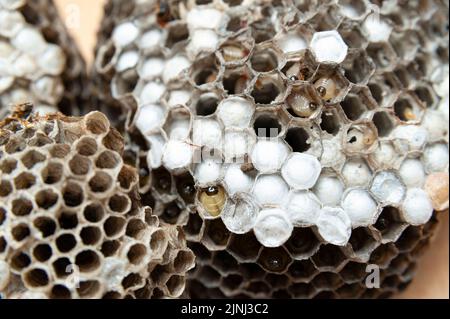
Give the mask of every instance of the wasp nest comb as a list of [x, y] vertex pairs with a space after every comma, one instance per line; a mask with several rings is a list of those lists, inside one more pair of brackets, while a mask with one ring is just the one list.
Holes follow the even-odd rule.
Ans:
[[83, 85], [86, 80], [85, 64], [75, 44], [67, 32], [52, 0], [9, 0], [0, 2], [0, 119], [4, 116], [12, 105], [28, 102], [33, 102], [39, 112], [51, 112], [60, 111], [66, 114], [77, 115], [82, 113], [79, 107], [84, 99]]
[[175, 226], [163, 226], [149, 208], [141, 208], [136, 187], [138, 178], [134, 168], [124, 165], [121, 156], [123, 149], [123, 140], [119, 133], [112, 128], [104, 115], [96, 111], [80, 118], [51, 115], [44, 117], [35, 117], [28, 121], [17, 118], [7, 118], [0, 126], [0, 290], [5, 298], [124, 298], [179, 297], [184, 290], [186, 272], [193, 267], [194, 258], [191, 251], [187, 249], [185, 239]]
[[[107, 6], [96, 59], [97, 87], [109, 114], [115, 115], [129, 142], [126, 159], [140, 168], [140, 190], [144, 203], [152, 206], [156, 214], [169, 223], [182, 224], [199, 263], [191, 276], [192, 297], [385, 297], [406, 287], [412, 278], [417, 258], [427, 245], [437, 223], [435, 212], [448, 208], [448, 4], [444, 1], [262, 1], [110, 1]], [[370, 263], [381, 269], [381, 289], [368, 289], [365, 284], [366, 268]]]

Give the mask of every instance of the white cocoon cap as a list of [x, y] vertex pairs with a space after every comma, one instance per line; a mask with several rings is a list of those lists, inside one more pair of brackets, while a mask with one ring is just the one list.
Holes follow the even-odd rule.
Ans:
[[171, 121], [168, 128], [167, 128], [166, 132], [169, 136], [169, 139], [176, 140], [183, 140], [187, 138], [188, 138], [189, 134], [190, 125], [190, 121], [187, 117], [187, 119], [180, 119], [182, 118]]
[[130, 44], [136, 40], [138, 38], [139, 34], [139, 30], [137, 26], [133, 23], [131, 22], [126, 22], [117, 26], [114, 30], [112, 35], [112, 39], [114, 43], [117, 47], [124, 47]]
[[316, 221], [318, 217], [321, 207], [320, 201], [318, 200], [316, 196], [308, 191], [293, 191], [289, 196], [288, 203], [286, 208], [290, 219], [292, 223], [296, 226], [307, 226], [316, 224]]
[[385, 42], [389, 40], [390, 35], [392, 31], [392, 27], [389, 24], [382, 20], [379, 14], [374, 13], [367, 17], [363, 24], [363, 29], [366, 33], [370, 42]]
[[164, 60], [160, 58], [152, 57], [153, 58], [148, 58], [142, 65], [140, 68], [140, 74], [141, 78], [146, 79], [150, 79], [162, 75], [162, 73], [164, 69]]
[[160, 135], [152, 135], [148, 136], [145, 136], [146, 140], [150, 143], [150, 148], [147, 155], [147, 159], [148, 167], [154, 169], [159, 168], [162, 164], [162, 158], [164, 149], [166, 142], [164, 138]]
[[10, 276], [10, 272], [9, 265], [5, 262], [1, 260], [0, 261], [0, 290], [4, 290], [5, 289], [9, 282]]
[[191, 34], [191, 39], [187, 49], [191, 56], [195, 57], [197, 55], [202, 52], [214, 52], [217, 47], [219, 41], [218, 36], [215, 31], [204, 29], [196, 30]]
[[15, 36], [25, 25], [25, 20], [23, 16], [18, 12], [14, 11], [2, 10], [0, 8], [0, 35], [4, 37], [9, 38]]
[[198, 183], [206, 186], [207, 184], [216, 183], [220, 179], [221, 173], [222, 164], [217, 161], [218, 160], [212, 159], [206, 159], [201, 163], [196, 166], [195, 173], [194, 175]]
[[238, 194], [240, 195], [233, 198], [233, 202], [229, 201], [230, 205], [226, 205], [222, 212], [221, 217], [227, 229], [233, 233], [238, 234], [244, 234], [252, 230], [256, 222], [257, 217], [258, 213], [258, 207], [252, 202], [252, 197], [245, 194]]
[[347, 161], [342, 170], [342, 174], [345, 179], [347, 185], [352, 186], [366, 186], [369, 184], [372, 177], [372, 173], [369, 167], [364, 160], [360, 159], [355, 160], [351, 160]]
[[427, 142], [428, 137], [428, 133], [426, 129], [422, 127], [414, 125], [400, 125], [392, 132], [393, 136], [401, 143], [403, 144], [402, 146], [405, 152], [409, 150], [421, 150]]
[[227, 188], [229, 194], [232, 196], [237, 193], [242, 192], [248, 192], [252, 189], [253, 180], [251, 177], [243, 172], [239, 164], [231, 164], [227, 169], [225, 173], [224, 181]]
[[320, 176], [314, 188], [314, 192], [324, 206], [337, 206], [340, 204], [343, 192], [344, 192], [344, 186], [338, 178], [334, 176], [324, 176]]
[[136, 127], [140, 130], [143, 135], [159, 128], [162, 126], [165, 116], [165, 111], [163, 107], [159, 105], [150, 104], [142, 106], [138, 109], [135, 122]]
[[120, 287], [123, 280], [128, 274], [127, 270], [127, 266], [126, 262], [122, 259], [115, 257], [108, 257], [104, 259], [102, 270], [102, 278], [109, 278], [106, 281], [107, 289], [113, 291], [122, 289]]
[[285, 211], [281, 209], [268, 209], [260, 211], [260, 212], [257, 218], [256, 224], [254, 227], [254, 232], [256, 237], [261, 244], [266, 247], [278, 247], [284, 244], [288, 240], [291, 235], [293, 231], [293, 225], [290, 221]]
[[40, 68], [48, 74], [51, 75], [58, 75], [62, 73], [66, 64], [66, 58], [64, 53], [62, 49], [57, 45], [49, 44], [43, 54], [38, 57], [37, 62]]
[[433, 110], [427, 109], [422, 122], [423, 127], [427, 130], [429, 135], [429, 139], [432, 141], [443, 139], [448, 135], [449, 131], [449, 125], [448, 118], [440, 111]]
[[250, 148], [253, 144], [253, 140], [251, 136], [246, 131], [238, 130], [229, 130], [227, 129], [225, 133], [224, 142], [224, 146], [223, 150], [225, 157], [227, 161], [231, 161], [235, 158], [242, 158], [249, 153]]
[[423, 159], [426, 170], [430, 173], [446, 171], [448, 167], [449, 159], [449, 153], [448, 146], [442, 143], [438, 143], [427, 147], [426, 148], [423, 155]]
[[304, 38], [300, 37], [298, 34], [294, 33], [290, 33], [282, 35], [277, 41], [276, 41], [278, 45], [284, 53], [288, 53], [297, 52], [307, 48], [307, 43]]
[[193, 126], [193, 144], [200, 146], [206, 146], [212, 149], [217, 148], [215, 149], [220, 149], [222, 145], [222, 129], [220, 125], [216, 120], [212, 119], [195, 119]]
[[340, 143], [334, 139], [330, 139], [332, 140], [324, 140], [322, 141], [323, 147], [323, 153], [321, 157], [321, 165], [324, 167], [332, 167], [341, 163], [345, 161], [345, 157], [340, 148]]
[[166, 145], [163, 155], [163, 162], [166, 168], [174, 170], [175, 169], [185, 168], [189, 166], [192, 162], [193, 155], [194, 151], [191, 145], [182, 141], [170, 140]]
[[363, 189], [350, 189], [344, 194], [342, 202], [342, 207], [345, 211], [349, 217], [352, 223], [352, 228], [362, 227], [366, 227], [372, 225], [375, 221], [376, 216], [378, 211], [377, 203], [367, 191]]
[[411, 187], [421, 187], [424, 185], [426, 177], [425, 171], [423, 165], [420, 160], [416, 159], [406, 159], [401, 166], [399, 170], [399, 174], [406, 186]]
[[140, 104], [157, 103], [159, 102], [161, 98], [165, 91], [165, 87], [164, 84], [159, 83], [155, 82], [148, 82], [142, 89], [140, 96]]
[[173, 90], [175, 91], [171, 91], [170, 94], [168, 102], [169, 107], [173, 107], [179, 105], [186, 105], [188, 102], [190, 98], [190, 92], [185, 90]]
[[318, 62], [329, 62], [340, 63], [344, 61], [348, 51], [348, 47], [343, 40], [340, 34], [335, 30], [330, 31], [316, 32], [313, 36], [310, 46], [312, 51], [315, 55]]
[[309, 189], [314, 186], [321, 172], [321, 165], [317, 158], [311, 155], [307, 154], [294, 153], [287, 161], [282, 168], [282, 175], [291, 187], [301, 190]]
[[329, 243], [334, 245], [341, 246], [345, 246], [348, 242], [351, 236], [351, 221], [345, 211], [340, 208], [336, 208], [324, 207], [320, 212], [317, 221], [317, 225], [319, 233], [324, 240]]
[[394, 166], [394, 162], [398, 159], [398, 155], [399, 155], [395, 150], [394, 146], [389, 142], [381, 142], [380, 144], [379, 142], [379, 147], [374, 151], [373, 156], [373, 160], [375, 160], [377, 164], [378, 165], [384, 168], [388, 168]]
[[149, 49], [157, 46], [161, 43], [162, 39], [162, 33], [161, 31], [157, 29], [152, 29], [154, 30], [149, 30], [148, 32], [144, 33], [139, 42], [139, 47], [143, 49]]
[[119, 73], [129, 69], [134, 68], [137, 66], [139, 59], [139, 53], [136, 51], [127, 51], [123, 53], [120, 56], [116, 65], [116, 69]]
[[259, 204], [264, 205], [281, 205], [284, 201], [289, 192], [289, 188], [281, 176], [277, 175], [263, 175], [258, 177], [254, 185], [253, 189], [253, 193]]
[[384, 171], [378, 173], [375, 177], [372, 183], [370, 190], [375, 197], [382, 203], [394, 204], [398, 205], [403, 201], [406, 191], [404, 184], [400, 180], [394, 173], [388, 171]]
[[289, 150], [286, 144], [280, 140], [276, 139], [271, 139], [269, 140], [259, 140], [256, 144], [251, 154], [252, 163], [257, 170], [262, 173], [273, 173], [279, 170], [285, 161], [289, 154]]
[[237, 127], [244, 128], [248, 126], [253, 116], [254, 111], [254, 107], [250, 102], [245, 99], [238, 97], [232, 97], [222, 101], [218, 107], [217, 115], [220, 120], [224, 123], [225, 127]]
[[163, 74], [163, 79], [164, 83], [167, 83], [177, 78], [180, 74], [181, 73], [188, 68], [189, 68], [190, 64], [189, 60], [186, 57], [178, 55], [170, 59], [166, 62]]
[[187, 18], [187, 22], [189, 29], [193, 30], [194, 29], [217, 29], [220, 25], [222, 21], [223, 14], [219, 11], [211, 8], [194, 8], [188, 12]]
[[428, 195], [424, 190], [417, 188], [413, 188], [408, 190], [405, 200], [403, 204], [403, 217], [409, 224], [414, 225], [421, 225], [427, 223], [431, 217], [433, 212], [433, 206], [431, 201]]
[[41, 33], [36, 29], [31, 27], [27, 27], [20, 30], [18, 34], [12, 39], [12, 43], [16, 48], [25, 53], [37, 56], [46, 50], [47, 44]]

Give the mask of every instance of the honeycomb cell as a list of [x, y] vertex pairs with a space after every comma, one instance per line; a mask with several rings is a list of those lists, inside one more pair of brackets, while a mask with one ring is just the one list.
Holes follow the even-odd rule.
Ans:
[[287, 251], [283, 248], [263, 248], [259, 255], [258, 260], [259, 265], [263, 268], [269, 272], [278, 273], [283, 273], [289, 266], [291, 259]]
[[295, 228], [293, 233], [288, 241], [285, 245], [289, 252], [292, 257], [296, 260], [303, 260], [308, 258], [314, 255], [318, 250], [321, 244], [319, 240], [314, 233], [311, 228]]
[[345, 256], [340, 249], [336, 249], [333, 245], [322, 245], [318, 252], [312, 258], [314, 265], [321, 271], [333, 270], [342, 268], [345, 264], [346, 259]]
[[289, 266], [288, 274], [293, 280], [295, 282], [308, 282], [319, 272], [315, 267], [313, 263], [309, 260], [305, 260], [301, 261], [294, 261], [290, 267]]
[[235, 258], [241, 262], [255, 262], [257, 258], [262, 247], [252, 232], [242, 235], [235, 236], [231, 236], [230, 242], [228, 247], [229, 253], [235, 257]]

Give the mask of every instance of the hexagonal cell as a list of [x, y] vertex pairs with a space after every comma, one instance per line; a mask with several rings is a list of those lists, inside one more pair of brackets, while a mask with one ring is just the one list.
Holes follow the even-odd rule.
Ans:
[[202, 242], [209, 250], [213, 251], [222, 250], [226, 248], [230, 239], [230, 233], [226, 227], [223, 223], [221, 219], [216, 219], [214, 220], [207, 220], [206, 225], [205, 232], [203, 237]]
[[374, 250], [372, 254], [370, 259], [370, 263], [378, 265], [380, 268], [384, 269], [388, 267], [392, 259], [396, 257], [398, 255], [398, 251], [396, 247], [393, 243], [389, 243], [389, 244], [380, 245], [377, 249]]
[[363, 2], [355, 0], [339, 0], [338, 3], [339, 4], [341, 13], [348, 17], [352, 19], [360, 19], [363, 17], [367, 10], [366, 4]]
[[285, 245], [292, 257], [297, 260], [301, 260], [306, 259], [310, 257], [318, 250], [320, 246], [320, 242], [314, 233], [311, 228], [295, 228], [293, 234]]
[[368, 274], [366, 271], [367, 264], [365, 263], [360, 263], [352, 261], [351, 261], [346, 264], [346, 265], [340, 272], [340, 274], [343, 280], [347, 283], [358, 283], [363, 282], [363, 281], [366, 277]]
[[368, 56], [365, 51], [361, 51], [357, 53], [354, 53], [347, 58], [344, 65], [345, 73], [345, 77], [351, 82], [355, 84], [361, 84], [365, 86], [376, 70], [376, 66]]
[[426, 251], [429, 246], [430, 242], [430, 238], [425, 238], [418, 243], [410, 253], [411, 258], [415, 260], [419, 259]]
[[176, 107], [169, 110], [163, 129], [166, 132], [168, 139], [175, 140], [186, 140], [189, 136], [191, 125], [191, 114], [188, 108], [182, 107]]
[[175, 176], [175, 182], [177, 190], [178, 193], [185, 202], [187, 204], [192, 204], [194, 203], [196, 190], [195, 189], [195, 182], [192, 175], [187, 172], [181, 175]]
[[303, 283], [295, 283], [288, 288], [290, 292], [294, 298], [303, 299], [309, 299], [311, 296], [315, 291], [314, 287], [312, 285]]
[[211, 267], [207, 266], [202, 266], [198, 274], [197, 273], [197, 278], [202, 281], [203, 284], [209, 288], [217, 287], [218, 286], [220, 282], [222, 277], [221, 276], [216, 270]]
[[190, 67], [189, 73], [190, 79], [193, 85], [200, 87], [206, 87], [216, 81], [218, 77], [219, 73], [219, 67], [220, 63], [214, 55], [210, 55], [198, 60]]
[[259, 138], [275, 138], [279, 136], [284, 132], [284, 128], [288, 122], [288, 118], [281, 112], [267, 111], [263, 109], [258, 109], [255, 115], [255, 119], [253, 125], [254, 130], [256, 134]]
[[338, 69], [327, 66], [320, 66], [316, 73], [312, 81], [318, 92], [320, 96], [325, 103], [330, 104], [340, 103], [344, 99], [348, 92], [350, 88], [350, 84], [343, 74]]
[[424, 111], [423, 107], [420, 102], [415, 99], [414, 96], [407, 94], [409, 95], [402, 95], [394, 104], [394, 112], [396, 116], [400, 121], [404, 122], [408, 122], [416, 123], [420, 122], [423, 116]]
[[368, 154], [372, 152], [378, 145], [377, 141], [378, 139], [377, 130], [375, 126], [372, 122], [368, 121], [361, 121], [356, 124], [348, 126], [348, 128], [344, 130], [343, 139], [343, 148], [346, 153], [351, 154]]
[[223, 86], [228, 95], [238, 95], [244, 93], [253, 79], [253, 75], [250, 69], [246, 66], [230, 69], [226, 69], [223, 78]]
[[152, 176], [153, 184], [156, 190], [161, 193], [168, 193], [171, 191], [172, 187], [172, 175], [164, 168], [162, 167], [160, 168], [152, 171]]
[[247, 280], [261, 280], [266, 274], [266, 273], [258, 264], [254, 263], [243, 263], [239, 265], [239, 270], [238, 272], [244, 276]]
[[194, 108], [195, 112], [197, 116], [209, 116], [215, 113], [219, 104], [219, 97], [216, 93], [212, 92], [208, 92], [200, 95], [199, 96], [194, 98], [191, 107]]
[[225, 65], [241, 65], [247, 60], [252, 49], [252, 47], [250, 43], [241, 40], [238, 38], [227, 41], [220, 46], [219, 51], [219, 56]]
[[352, 121], [356, 121], [366, 116], [368, 111], [377, 108], [377, 104], [376, 103], [371, 96], [369, 92], [364, 89], [360, 89], [354, 91], [345, 97], [345, 99], [341, 102], [341, 106], [348, 120]]
[[[330, 30], [335, 30], [341, 21], [341, 15], [337, 6], [329, 6], [327, 10], [324, 10], [319, 13], [316, 13], [312, 18], [308, 21], [316, 31], [322, 31], [322, 32]], [[317, 12], [317, 8], [320, 4], [320, 1], [306, 1], [310, 4], [315, 3], [313, 10]], [[303, 2], [305, 6], [305, 1], [299, 1]]]
[[306, 51], [302, 54], [297, 54], [288, 60], [282, 70], [282, 74], [288, 79], [293, 82], [300, 81], [309, 81], [313, 75], [317, 68], [317, 64], [314, 59], [314, 57], [308, 52], [310, 51]]
[[395, 66], [397, 62], [397, 58], [396, 54], [394, 50], [389, 43], [383, 42], [377, 43], [370, 43], [367, 49], [367, 53], [372, 60], [375, 64], [377, 68], [377, 72], [381, 73], [382, 71], [387, 70], [391, 70]]
[[320, 126], [322, 130], [329, 134], [333, 135], [337, 135], [340, 132], [342, 124], [342, 121], [336, 109], [337, 108], [330, 107], [332, 108], [327, 108], [323, 110], [321, 117], [321, 122]]
[[396, 124], [394, 119], [389, 112], [385, 111], [380, 111], [375, 113], [374, 114], [372, 120], [372, 121], [376, 127], [377, 128], [378, 136], [383, 137], [388, 137], [395, 127], [395, 123]]
[[399, 285], [402, 281], [398, 275], [394, 275], [384, 278], [384, 279], [380, 286], [384, 288], [382, 289], [391, 289], [396, 290]]
[[365, 289], [360, 283], [356, 283], [352, 284], [346, 284], [339, 288], [336, 292], [341, 299], [358, 299]]
[[396, 100], [398, 96], [401, 89], [401, 85], [398, 81], [396, 77], [391, 72], [387, 72], [382, 74], [378, 76], [374, 76], [369, 83], [368, 86], [373, 97], [377, 102], [379, 106], [384, 107], [391, 107]]
[[251, 95], [255, 101], [256, 104], [263, 105], [267, 105], [276, 104], [282, 101], [284, 97], [286, 89], [282, 79], [278, 72], [273, 72], [275, 73], [261, 75], [257, 78], [252, 91]]
[[266, 275], [264, 281], [266, 281], [269, 285], [275, 289], [281, 289], [286, 288], [289, 284], [289, 278], [285, 275], [283, 275], [270, 273]]
[[349, 243], [351, 246], [353, 251], [359, 260], [369, 260], [370, 254], [378, 245], [377, 241], [374, 238], [370, 231], [367, 228], [361, 227], [353, 230]]
[[383, 243], [393, 242], [397, 240], [402, 233], [406, 229], [407, 225], [402, 219], [400, 212], [397, 208], [391, 206], [387, 206], [383, 208], [381, 213], [377, 221], [374, 226], [381, 234]]
[[286, 100], [286, 104], [289, 112], [292, 116], [301, 118], [310, 119], [314, 119], [320, 114], [321, 110], [322, 101], [315, 88], [315, 87], [309, 84], [297, 84], [292, 87], [288, 96]]
[[420, 227], [413, 226], [409, 226], [409, 227], [405, 229], [395, 244], [400, 252], [408, 252], [412, 250], [420, 241], [422, 237], [422, 233]]
[[235, 258], [225, 251], [219, 251], [214, 254], [214, 255], [212, 263], [217, 270], [223, 274], [226, 274], [238, 270], [238, 263]]
[[353, 158], [348, 158], [345, 164], [342, 169], [341, 173], [347, 186], [356, 187], [367, 187], [372, 179], [373, 175], [369, 165], [364, 158], [360, 157], [351, 157]]
[[250, 63], [253, 70], [257, 72], [269, 72], [273, 71], [277, 69], [280, 63], [279, 57], [281, 56], [281, 52], [280, 52], [270, 44], [269, 43], [261, 45], [256, 47], [250, 59]]
[[289, 266], [292, 262], [292, 259], [287, 252], [283, 247], [275, 248], [270, 248], [264, 247], [261, 252], [258, 258], [258, 264], [263, 268], [269, 272], [276, 273], [283, 273]]
[[429, 84], [422, 83], [418, 85], [415, 87], [414, 92], [417, 97], [423, 104], [426, 108], [432, 109], [436, 106], [438, 102], [438, 98], [433, 88], [428, 85]]
[[231, 274], [227, 276], [223, 278], [222, 277], [221, 288], [229, 292], [238, 292], [241, 285], [244, 281], [243, 277], [237, 274]]
[[160, 216], [163, 221], [170, 224], [175, 225], [176, 225], [183, 212], [182, 206], [183, 208], [183, 205], [177, 200], [175, 200], [171, 202], [163, 205], [163, 208], [161, 216]]
[[196, 261], [201, 264], [206, 263], [207, 265], [211, 259], [212, 255], [211, 253], [206, 247], [199, 243], [189, 242], [189, 247], [193, 252], [196, 257]]
[[344, 284], [343, 280], [342, 279], [338, 274], [330, 272], [324, 272], [319, 274], [313, 279], [312, 283], [316, 288], [320, 290], [325, 289], [330, 289], [335, 290]]
[[390, 42], [397, 54], [402, 60], [409, 60], [413, 59], [419, 49], [423, 45], [421, 44], [420, 35], [415, 31], [411, 30], [407, 30], [407, 31], [399, 33], [392, 33], [390, 38]]
[[324, 271], [336, 271], [343, 267], [346, 261], [346, 257], [343, 253], [339, 247], [332, 245], [322, 245], [319, 251], [312, 258], [313, 262], [319, 270]]
[[293, 152], [297, 152], [302, 153], [307, 152], [311, 147], [310, 140], [310, 136], [309, 131], [302, 127], [292, 127], [290, 128], [289, 128], [286, 135], [285, 140], [290, 146], [292, 148]]
[[281, 290], [274, 291], [272, 295], [272, 298], [275, 299], [291, 299], [292, 297], [288, 291], [284, 289], [279, 289]]
[[254, 22], [250, 24], [251, 32], [253, 38], [257, 44], [273, 39], [276, 33], [274, 26], [272, 22], [269, 18], [264, 18], [266, 19], [261, 19]]
[[397, 66], [397, 67], [393, 72], [393, 73], [398, 81], [404, 89], [408, 89], [410, 86], [410, 78], [408, 72], [406, 68], [402, 66]]
[[403, 274], [407, 269], [410, 266], [411, 262], [409, 259], [407, 254], [401, 254], [391, 261], [389, 268], [393, 271], [391, 272], [399, 275]]
[[351, 49], [358, 48], [364, 48], [366, 44], [366, 40], [360, 29], [357, 25], [351, 25], [350, 23], [346, 23], [344, 22], [339, 26], [338, 31], [341, 35], [344, 41]]
[[167, 37], [165, 41], [165, 47], [169, 48], [170, 49], [174, 47], [175, 45], [179, 45], [183, 42], [184, 43], [189, 37], [189, 31], [187, 26], [185, 23], [181, 23], [175, 22], [169, 26], [168, 31]]
[[252, 262], [256, 261], [262, 246], [256, 238], [252, 231], [248, 233], [243, 235], [232, 235], [231, 240], [228, 247], [228, 252], [236, 258], [240, 262]]
[[292, 265], [289, 267], [288, 274], [295, 282], [309, 282], [318, 272], [313, 263], [309, 260], [304, 260], [300, 261], [294, 261]]

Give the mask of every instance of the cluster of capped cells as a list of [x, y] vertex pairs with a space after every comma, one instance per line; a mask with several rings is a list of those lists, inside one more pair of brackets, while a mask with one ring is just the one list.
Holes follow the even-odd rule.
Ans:
[[135, 169], [122, 163], [123, 139], [117, 131], [111, 127], [106, 117], [97, 111], [80, 118], [59, 115], [39, 116], [26, 120], [18, 116], [5, 119], [0, 125], [0, 294], [7, 298], [41, 299], [46, 298], [177, 298], [184, 292], [186, 272], [194, 266], [194, 256], [187, 247], [183, 233], [175, 226], [164, 225], [152, 212], [151, 208], [141, 206], [137, 190], [138, 176]]
[[42, 113], [61, 111], [67, 114], [79, 114], [84, 95], [82, 87], [86, 78], [85, 65], [77, 48], [67, 32], [60, 18], [52, 1], [42, 0], [1, 0], [0, 5], [0, 116], [2, 117], [8, 112], [10, 105], [28, 102], [34, 103], [36, 110]]
[[[143, 200], [166, 222], [183, 225], [199, 261], [191, 280], [191, 296], [334, 297], [383, 297], [404, 288], [411, 280], [416, 258], [426, 245], [435, 224], [434, 212], [446, 209], [448, 205], [448, 4], [444, 1], [371, 1], [335, 0], [249, 1], [115, 1], [107, 3], [98, 47], [95, 69], [98, 94], [105, 108], [126, 136], [128, 147], [124, 158], [140, 168], [140, 190]], [[363, 285], [368, 263], [382, 267], [382, 289], [369, 290]]]

